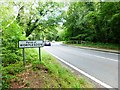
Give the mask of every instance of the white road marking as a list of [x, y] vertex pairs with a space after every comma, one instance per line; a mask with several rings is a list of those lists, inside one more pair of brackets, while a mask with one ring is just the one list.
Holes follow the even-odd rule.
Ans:
[[[117, 62], [119, 61], [116, 59], [107, 58], [102, 56], [95, 55], [86, 53], [81, 53], [83, 54], [96, 57], [100, 58], [104, 58], [102, 60], [104, 59]], [[49, 47], [43, 47], [46, 48], [51, 48]]]
[[98, 83], [106, 88], [113, 88], [113, 87], [101, 81], [94, 77], [83, 71], [79, 69], [73, 65], [67, 62], [55, 55], [48, 51], [46, 52], [48, 52], [53, 56], [62, 62], [74, 69], [84, 75]]
[[116, 53], [112, 52], [114, 53], [110, 52], [105, 51], [107, 52], [102, 51], [98, 51], [98, 52], [103, 53], [107, 53], [112, 54], [118, 56], [119, 53], [118, 52]]
[[[118, 55], [119, 54], [119, 50], [118, 53], [116, 49], [114, 53], [114, 50], [113, 52], [109, 51], [104, 51], [104, 48], [103, 50], [99, 50], [99, 48], [97, 51], [97, 48], [92, 49], [89, 47], [81, 48], [83, 47], [77, 47], [80, 49], [84, 49], [93, 50], [97, 52], [103, 53], [107, 53], [106, 52], [110, 54]], [[70, 47], [71, 47], [71, 46], [70, 45]], [[74, 48], [74, 47], [73, 46], [73, 48]]]
[[100, 58], [107, 59], [113, 61], [118, 62], [118, 60], [109, 58], [104, 57], [96, 55], [89, 54], [87, 53], [83, 53], [91, 56], [94, 56]]
[[[119, 61], [116, 59], [107, 58], [102, 56], [95, 55], [86, 53], [82, 53], [82, 54], [86, 54], [92, 56], [94, 56], [100, 58], [106, 59], [117, 62]], [[108, 51], [109, 54], [113, 54], [118, 56], [120, 54], [113, 53], [109, 53]], [[102, 51], [99, 53], [105, 53], [107, 52], [102, 52]]]

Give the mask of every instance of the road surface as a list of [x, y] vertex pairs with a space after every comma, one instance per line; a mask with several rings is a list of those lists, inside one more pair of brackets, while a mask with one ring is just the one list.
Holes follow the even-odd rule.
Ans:
[[94, 77], [96, 78], [92, 80], [97, 80], [95, 79], [99, 80], [109, 86], [114, 88], [118, 88], [118, 54], [107, 52], [98, 51], [86, 49], [77, 48], [68, 46], [64, 46], [59, 44], [54, 44], [56, 43], [52, 44], [52, 46], [47, 46], [43, 47], [46, 51], [57, 57], [59, 58], [57, 59], [61, 59], [63, 60], [69, 64], [72, 65], [78, 69], [82, 70], [83, 71], [89, 75], [93, 77]]

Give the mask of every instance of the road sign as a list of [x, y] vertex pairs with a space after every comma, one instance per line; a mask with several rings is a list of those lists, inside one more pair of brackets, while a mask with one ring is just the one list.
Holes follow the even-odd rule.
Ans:
[[18, 43], [18, 47], [23, 49], [22, 53], [23, 51], [23, 61], [24, 67], [26, 62], [25, 60], [25, 57], [24, 48], [39, 48], [39, 59], [41, 62], [41, 49], [40, 49], [43, 45], [43, 41], [42, 40], [36, 41], [27, 41], [23, 40], [25, 41], [19, 41]]
[[19, 48], [37, 48], [42, 46], [43, 45], [43, 41], [41, 40], [37, 41], [19, 41]]

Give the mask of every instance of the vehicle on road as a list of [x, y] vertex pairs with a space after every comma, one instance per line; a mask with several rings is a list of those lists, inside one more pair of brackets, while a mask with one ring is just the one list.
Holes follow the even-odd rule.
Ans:
[[49, 40], [45, 40], [47, 41], [44, 41], [44, 46], [51, 46], [51, 44]]
[[55, 43], [55, 40], [52, 40], [52, 43]]

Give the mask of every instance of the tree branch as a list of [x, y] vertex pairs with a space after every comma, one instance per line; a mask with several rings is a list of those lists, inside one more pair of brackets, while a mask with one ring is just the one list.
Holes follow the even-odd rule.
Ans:
[[25, 6], [21, 6], [17, 12], [16, 16], [15, 17], [6, 27], [6, 28], [10, 26], [16, 19], [19, 13], [19, 11]]

